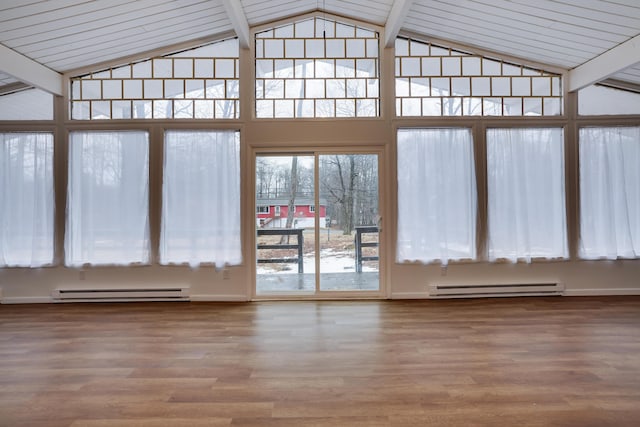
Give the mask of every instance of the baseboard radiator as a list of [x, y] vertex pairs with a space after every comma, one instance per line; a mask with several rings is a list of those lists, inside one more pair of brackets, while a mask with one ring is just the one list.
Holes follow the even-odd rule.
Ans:
[[516, 283], [494, 284], [429, 284], [429, 298], [468, 298], [501, 297], [536, 296], [561, 296], [564, 292], [564, 284], [555, 282], [541, 283]]
[[159, 288], [130, 288], [76, 289], [58, 289], [54, 291], [52, 296], [54, 302], [125, 302], [148, 301], [190, 301], [190, 293], [188, 287], [161, 287]]

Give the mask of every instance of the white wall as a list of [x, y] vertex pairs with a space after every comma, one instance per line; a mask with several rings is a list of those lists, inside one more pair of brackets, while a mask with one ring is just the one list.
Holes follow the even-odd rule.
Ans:
[[565, 287], [565, 295], [571, 296], [594, 295], [640, 295], [640, 262], [634, 261], [570, 261], [522, 263], [515, 264], [507, 263], [478, 263], [450, 264], [446, 270], [437, 265], [393, 265], [391, 271], [391, 298], [427, 298], [429, 284], [451, 283], [455, 284], [533, 283], [561, 282]]
[[242, 267], [231, 267], [226, 271], [217, 271], [211, 267], [192, 269], [186, 266], [142, 266], [140, 267], [94, 267], [81, 270], [58, 267], [34, 269], [0, 269], [0, 286], [2, 290], [2, 303], [29, 303], [50, 302], [53, 291], [60, 288], [73, 289], [146, 288], [189, 286], [192, 300], [245, 301], [249, 299], [248, 281], [244, 276], [246, 269]]
[[[257, 124], [247, 123], [242, 130], [242, 164], [245, 171], [242, 176], [244, 234], [243, 239], [244, 265], [228, 268], [226, 272], [217, 271], [212, 267], [191, 268], [184, 266], [98, 267], [81, 270], [65, 268], [61, 266], [37, 269], [8, 268], [0, 269], [0, 285], [3, 303], [22, 302], [49, 302], [54, 290], [61, 287], [70, 288], [136, 287], [189, 286], [193, 300], [237, 301], [250, 299], [252, 294], [253, 250], [253, 231], [255, 226], [253, 176], [250, 167], [253, 153], [268, 150], [287, 150], [295, 148], [342, 150], [346, 147], [381, 151], [384, 159], [380, 173], [383, 226], [382, 241], [382, 258], [383, 279], [387, 298], [424, 298], [428, 296], [427, 288], [430, 283], [500, 283], [546, 281], [558, 281], [564, 283], [568, 295], [615, 294], [640, 294], [640, 260], [614, 261], [583, 261], [577, 260], [510, 264], [481, 261], [470, 263], [451, 263], [445, 271], [437, 265], [396, 264], [394, 251], [395, 233], [395, 178], [394, 129], [406, 122], [393, 123], [382, 118], [355, 123], [348, 121], [325, 122], [268, 121]], [[574, 196], [569, 196], [570, 236], [576, 235], [577, 222]], [[458, 121], [454, 124], [478, 127], [482, 124], [477, 120], [470, 122]], [[568, 190], [575, 188], [574, 178], [569, 178]], [[161, 133], [151, 130], [152, 138], [162, 138]], [[421, 121], [422, 125], [436, 125], [441, 122]], [[574, 253], [576, 244], [573, 236], [571, 245]], [[568, 175], [576, 174], [569, 168]], [[416, 125], [414, 121], [405, 125]]]
[[[445, 271], [438, 265], [402, 265], [390, 263], [387, 276], [388, 297], [398, 299], [428, 297], [428, 285], [434, 283], [522, 283], [558, 281], [565, 285], [565, 294], [573, 296], [588, 295], [640, 295], [640, 261], [561, 261], [556, 262], [535, 262], [531, 264], [483, 263], [450, 264]], [[226, 272], [209, 267], [194, 269], [187, 267], [165, 267], [157, 266], [124, 268], [120, 267], [103, 267], [78, 270], [61, 267], [34, 269], [0, 269], [0, 289], [3, 303], [27, 303], [50, 302], [53, 291], [58, 288], [95, 289], [119, 287], [153, 288], [158, 287], [188, 286], [193, 300], [200, 301], [245, 301], [251, 298], [251, 266], [230, 267]]]
[[[395, 175], [395, 132], [398, 127], [423, 126], [464, 126], [473, 128], [477, 148], [484, 144], [484, 129], [489, 126], [518, 126], [537, 125], [565, 127], [568, 218], [571, 254], [575, 254], [577, 246], [577, 128], [582, 125], [638, 124], [640, 116], [613, 117], [590, 120], [577, 117], [575, 97], [568, 97], [564, 116], [541, 118], [423, 118], [393, 119], [393, 51], [385, 48], [381, 68], [382, 117], [370, 119], [312, 120], [251, 120], [251, 108], [243, 107], [241, 120], [221, 123], [209, 121], [137, 121], [81, 123], [66, 121], [67, 108], [64, 99], [57, 98], [56, 122], [46, 124], [25, 122], [0, 122], [0, 132], [12, 130], [54, 129], [56, 133], [56, 172], [58, 242], [63, 238], [61, 231], [64, 224], [66, 169], [65, 157], [68, 131], [75, 129], [148, 129], [151, 136], [151, 161], [161, 165], [158, 147], [162, 146], [163, 130], [173, 128], [192, 129], [231, 128], [240, 129], [242, 149], [243, 265], [230, 268], [225, 272], [209, 267], [194, 269], [181, 266], [103, 267], [80, 270], [60, 266], [37, 269], [9, 268], [0, 269], [0, 288], [3, 303], [50, 301], [52, 292], [58, 288], [97, 288], [117, 286], [146, 288], [181, 285], [189, 286], [193, 300], [239, 301], [251, 299], [254, 254], [255, 214], [252, 164], [255, 153], [269, 151], [340, 150], [363, 149], [381, 153], [383, 160], [380, 170], [381, 184], [382, 245], [381, 264], [386, 297], [401, 298], [426, 298], [429, 283], [492, 283], [546, 281], [559, 281], [565, 284], [568, 295], [609, 294], [640, 294], [640, 260], [620, 261], [583, 261], [577, 260], [524, 264], [490, 263], [483, 261], [472, 263], [451, 263], [446, 271], [438, 265], [399, 265], [394, 262], [396, 180]], [[152, 242], [158, 238], [161, 185], [161, 177], [151, 176]], [[242, 80], [242, 102], [251, 106], [252, 81]], [[241, 67], [251, 67], [253, 62], [244, 50], [241, 57]], [[60, 242], [56, 249], [59, 260], [63, 251]], [[480, 195], [487, 194], [480, 179]], [[251, 76], [250, 72], [241, 71], [241, 76]]]

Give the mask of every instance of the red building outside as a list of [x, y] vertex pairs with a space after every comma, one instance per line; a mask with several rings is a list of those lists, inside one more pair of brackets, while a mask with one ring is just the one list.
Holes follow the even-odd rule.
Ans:
[[[288, 212], [288, 206], [289, 200], [285, 198], [258, 198], [256, 205], [256, 225], [261, 228], [285, 228]], [[294, 221], [293, 228], [309, 228], [314, 227], [315, 211], [314, 201], [309, 198], [296, 198], [294, 209]], [[326, 227], [326, 205], [323, 200], [320, 200], [319, 213], [318, 211], [320, 228]]]

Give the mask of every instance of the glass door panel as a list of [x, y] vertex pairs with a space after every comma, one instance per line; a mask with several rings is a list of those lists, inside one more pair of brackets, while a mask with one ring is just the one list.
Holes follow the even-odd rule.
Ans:
[[319, 262], [320, 266], [319, 287], [320, 291], [379, 291], [379, 239], [378, 154], [322, 154], [318, 156], [319, 174], [319, 209], [317, 213], [319, 221]]
[[256, 163], [256, 295], [316, 293], [316, 216], [313, 208], [315, 204], [315, 157], [311, 155], [291, 155], [281, 156], [257, 155]]
[[256, 295], [301, 295], [308, 296], [349, 291], [353, 293], [380, 291], [379, 268], [379, 195], [378, 154], [340, 153], [321, 153], [283, 155], [257, 154], [256, 159], [255, 179], [256, 261]]

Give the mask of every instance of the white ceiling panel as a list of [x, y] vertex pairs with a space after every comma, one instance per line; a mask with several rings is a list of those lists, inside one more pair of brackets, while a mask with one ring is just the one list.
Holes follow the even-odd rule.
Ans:
[[391, 0], [380, 0], [364, 1], [354, 0], [346, 1], [326, 0], [325, 2], [327, 11], [336, 14], [376, 24], [381, 26], [385, 24], [394, 2]]
[[583, 63], [640, 33], [640, 3], [633, 7], [617, 3], [609, 8], [609, 2], [592, 0], [580, 1], [537, 0], [534, 4], [528, 0], [463, 0], [454, 2], [441, 0], [415, 0], [405, 22], [404, 29], [436, 38], [445, 39], [495, 52], [556, 66], [572, 68]]
[[[58, 46], [54, 51], [43, 50], [29, 56], [35, 57], [37, 61], [49, 64], [52, 68], [62, 70], [76, 69], [87, 65], [141, 52], [152, 50], [177, 43], [181, 41], [204, 37], [210, 35], [210, 24], [206, 18], [197, 18], [189, 23], [169, 23], [161, 28], [150, 28], [143, 34], [137, 34], [133, 36], [126, 36], [131, 31], [124, 31], [116, 36], [101, 36], [89, 41], [78, 42], [71, 45]], [[100, 50], [95, 49], [96, 44], [100, 44]]]
[[[241, 19], [243, 12], [251, 27], [318, 10], [382, 26], [387, 22], [396, 2], [411, 3], [410, 10], [402, 22], [400, 33], [416, 35], [428, 40], [435, 39], [458, 46], [473, 48], [538, 64], [570, 70], [592, 60], [640, 34], [640, 0], [324, 0], [0, 0], [0, 43], [31, 59], [59, 72], [82, 69], [120, 58], [142, 55], [146, 52], [231, 33], [234, 29], [222, 1], [236, 2]], [[640, 83], [640, 64], [614, 74], [614, 79]], [[16, 82], [10, 76], [0, 74], [0, 86]]]
[[524, 35], [519, 35], [507, 28], [494, 23], [483, 26], [470, 26], [473, 18], [459, 14], [453, 15], [436, 11], [425, 17], [411, 11], [404, 28], [413, 32], [422, 34], [426, 32], [434, 38], [455, 41], [459, 43], [513, 56], [529, 59], [533, 61], [570, 68], [576, 64], [584, 62], [594, 56], [582, 51], [577, 51], [563, 44], [557, 45], [557, 39], [545, 43], [544, 37], [536, 37], [544, 40], [537, 40], [528, 38]]
[[317, 0], [283, 0], [279, 1], [267, 0], [240, 0], [250, 26], [258, 25], [264, 23], [273, 21], [287, 17], [310, 12], [317, 9]]
[[249, 24], [253, 26], [300, 14], [318, 10], [333, 14], [384, 26], [394, 1], [390, 0], [371, 0], [367, 1], [355, 0], [287, 0], [280, 1], [264, 0], [242, 0], [241, 2]]
[[112, 0], [89, 1], [52, 0], [11, 8], [0, 9], [0, 43], [58, 71], [64, 71], [168, 46], [203, 37], [232, 30], [231, 24], [220, 2], [208, 0]]
[[612, 76], [613, 79], [630, 82], [635, 84], [640, 85], [640, 64], [635, 66], [627, 69]]

